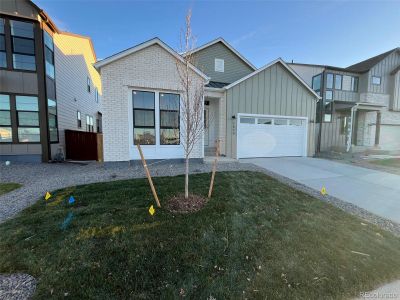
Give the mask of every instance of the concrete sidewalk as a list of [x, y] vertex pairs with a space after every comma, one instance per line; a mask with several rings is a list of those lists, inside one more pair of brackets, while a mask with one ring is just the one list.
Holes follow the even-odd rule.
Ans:
[[241, 162], [251, 163], [298, 182], [319, 191], [322, 187], [326, 188], [328, 194], [347, 202], [351, 203], [367, 210], [379, 216], [386, 218], [395, 222], [400, 223], [400, 176], [383, 172], [322, 159], [302, 157], [286, 157], [284, 158], [266, 158], [244, 159]]

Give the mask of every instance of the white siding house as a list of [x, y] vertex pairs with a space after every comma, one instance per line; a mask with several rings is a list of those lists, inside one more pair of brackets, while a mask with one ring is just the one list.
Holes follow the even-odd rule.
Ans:
[[[148, 132], [151, 132], [151, 140], [148, 145], [141, 145], [146, 159], [182, 159], [184, 154], [181, 141], [178, 145], [161, 145], [160, 110], [160, 99], [163, 94], [179, 95], [182, 91], [176, 64], [182, 58], [159, 39], [156, 38], [98, 62], [94, 64], [101, 74], [103, 93], [102, 97], [103, 111], [104, 155], [104, 161], [124, 161], [141, 159], [134, 143], [134, 135], [139, 133], [134, 133], [133, 98], [134, 93], [148, 92], [154, 101], [149, 104], [151, 119], [146, 125], [150, 124], [153, 128], [148, 128]], [[204, 149], [203, 144], [203, 138], [201, 138], [194, 148], [191, 154], [191, 158], [202, 158]], [[199, 82], [206, 83], [207, 77], [193, 66], [194, 79]]]

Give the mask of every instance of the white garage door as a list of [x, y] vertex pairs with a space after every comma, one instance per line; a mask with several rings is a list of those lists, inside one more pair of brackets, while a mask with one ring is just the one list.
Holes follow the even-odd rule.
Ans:
[[252, 115], [238, 114], [237, 121], [237, 158], [264, 157], [299, 156], [306, 156], [307, 152], [307, 118], [296, 117], [261, 115]]

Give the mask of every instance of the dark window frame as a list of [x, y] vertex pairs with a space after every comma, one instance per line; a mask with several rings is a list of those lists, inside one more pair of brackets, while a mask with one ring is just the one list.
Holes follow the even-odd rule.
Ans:
[[78, 129], [82, 128], [81, 112], [78, 110], [77, 111], [77, 116], [76, 114], [77, 120], [77, 125]]
[[87, 92], [90, 93], [91, 93], [91, 80], [89, 76], [87, 76]]
[[[333, 89], [335, 84], [334, 78], [334, 76], [335, 78], [334, 73], [326, 73], [326, 89]], [[332, 86], [328, 86], [328, 76], [332, 76]]]
[[10, 124], [8, 125], [4, 125], [0, 124], [0, 127], [9, 128], [11, 128], [11, 141], [3, 141], [5, 142], [0, 141], [0, 144], [7, 144], [12, 143], [13, 139], [13, 134], [12, 117], [12, 100], [10, 95], [8, 94], [0, 93], [0, 95], [4, 95], [8, 96], [9, 106], [9, 110], [1, 109], [0, 108], [0, 112], [8, 112], [10, 117]]
[[[312, 78], [312, 89], [320, 96], [321, 96], [322, 82], [323, 73], [319, 73], [321, 74], [314, 75]], [[315, 77], [320, 77], [320, 85], [318, 89], [317, 90], [314, 86], [314, 78], [317, 78]]]
[[3, 37], [4, 41], [4, 50], [0, 50], [0, 52], [5, 54], [5, 61], [6, 65], [4, 66], [0, 66], [0, 69], [6, 69], [8, 68], [7, 55], [7, 49], [6, 32], [6, 19], [2, 17], [0, 17], [3, 23], [4, 32], [2, 33], [0, 33], [0, 37]]
[[[16, 94], [15, 94], [15, 104], [16, 122], [17, 134], [16, 138], [19, 144], [40, 144], [41, 142], [41, 138], [40, 134], [41, 128], [40, 129], [41, 122], [40, 117], [39, 96], [37, 95]], [[38, 104], [38, 110], [36, 111], [22, 110], [18, 110], [17, 107], [17, 97], [19, 97], [20, 96], [33, 97], [37, 98]], [[39, 128], [39, 141], [30, 141], [26, 142], [20, 141], [19, 134], [19, 128]], [[29, 125], [20, 125], [19, 122], [19, 113], [22, 112], [37, 113], [38, 115], [38, 124], [37, 126]]]
[[[30, 22], [23, 20], [19, 20], [11, 19], [9, 20], [10, 24], [10, 29], [11, 49], [12, 65], [12, 69], [15, 70], [31, 72], [37, 72], [36, 54], [35, 35], [35, 28], [36, 24], [34, 22]], [[24, 37], [15, 35], [12, 34], [12, 22], [10, 21], [14, 21], [27, 23], [32, 24], [33, 36], [33, 38]], [[28, 54], [14, 51], [14, 42], [13, 38], [16, 37], [22, 39], [33, 40], [34, 54]], [[34, 57], [35, 66], [35, 70], [16, 68], [14, 65], [14, 54], [28, 56]]]
[[[56, 112], [55, 114], [51, 113], [50, 112], [48, 108], [48, 117], [49, 135], [49, 140], [51, 144], [55, 144], [59, 143], [59, 137], [58, 120], [58, 104], [56, 99], [49, 99], [51, 98], [47, 99], [47, 105], [49, 108], [48, 103], [48, 101], [51, 100], [55, 102], [56, 103], [56, 107], [55, 108]], [[57, 140], [51, 141], [50, 128], [50, 124], [49, 119], [50, 121], [50, 115], [54, 116], [55, 117], [56, 127], [55, 127], [57, 134]]]
[[[342, 90], [343, 82], [343, 75], [341, 74], [335, 74], [334, 77], [334, 90]], [[341, 80], [340, 78], [340, 88], [337, 88], [336, 85], [336, 81], [338, 76], [340, 76]]]
[[[155, 109], [156, 94], [154, 91], [138, 90], [132, 90], [132, 96], [133, 126], [133, 137], [134, 145], [136, 145], [135, 140], [135, 129], [154, 129], [154, 144], [143, 144], [144, 147], [146, 145], [155, 146], [157, 143], [156, 120]], [[143, 92], [152, 93], [153, 95], [153, 109], [141, 108], [135, 108], [134, 97], [134, 92]], [[153, 112], [153, 116], [154, 124], [153, 126], [135, 126], [135, 111], [148, 111]]]
[[[380, 86], [382, 83], [382, 77], [380, 76], [372, 75], [371, 78], [371, 84], [375, 86]], [[379, 83], [374, 83], [374, 78], [378, 78], [379, 79]]]
[[[52, 79], [53, 80], [55, 80], [55, 61], [54, 44], [54, 40], [52, 35], [45, 30], [43, 28], [43, 42], [44, 60], [45, 72], [46, 76]], [[50, 49], [45, 42], [45, 36], [46, 32], [53, 40], [53, 49]], [[46, 62], [52, 65], [53, 66], [54, 76], [52, 77], [47, 73]], [[46, 52], [47, 54], [46, 49], [48, 49], [51, 53], [51, 57], [52, 63], [48, 62]]]
[[[161, 93], [160, 91], [159, 96], [159, 123], [160, 135], [159, 139], [160, 141], [160, 145], [167, 146], [173, 146], [180, 145], [181, 140], [180, 139], [180, 106], [181, 98], [180, 94], [170, 93]], [[161, 94], [168, 95], [174, 95], [179, 97], [178, 108], [178, 110], [169, 110], [161, 109], [161, 104], [160, 106], [161, 98]], [[163, 144], [161, 141], [161, 129], [177, 129], [178, 131], [178, 143], [176, 144]], [[161, 126], [161, 112], [178, 112], [178, 126], [177, 128], [169, 126]]]

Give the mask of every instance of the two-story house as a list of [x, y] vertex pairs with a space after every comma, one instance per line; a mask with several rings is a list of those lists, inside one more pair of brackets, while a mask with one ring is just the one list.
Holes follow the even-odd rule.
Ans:
[[89, 38], [60, 31], [48, 15], [31, 1], [25, 0], [1, 0], [0, 5], [0, 160], [47, 162], [53, 159], [56, 155], [65, 153], [64, 129], [94, 131], [101, 128], [101, 113], [100, 104], [101, 84], [99, 75], [92, 65], [96, 60], [94, 49]]
[[396, 48], [353, 65], [346, 68], [342, 68], [330, 66], [293, 63], [289, 64], [315, 91], [323, 97], [317, 108], [317, 120], [319, 124], [316, 129], [317, 139], [317, 147], [321, 151], [333, 150], [346, 151], [362, 151], [370, 149], [377, 149], [391, 151], [400, 150], [400, 48]]

